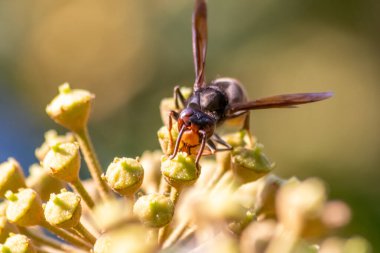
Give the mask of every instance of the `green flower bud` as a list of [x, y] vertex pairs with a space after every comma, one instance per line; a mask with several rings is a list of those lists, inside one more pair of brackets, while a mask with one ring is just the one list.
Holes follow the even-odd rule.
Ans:
[[[27, 236], [19, 234], [13, 234], [11, 233], [9, 237], [7, 239], [3, 246], [4, 246], [10, 250], [9, 252], [14, 253], [34, 253], [38, 251], [36, 249], [32, 242]], [[4, 252], [4, 248], [3, 250], [0, 252]]]
[[41, 199], [35, 191], [29, 188], [25, 189], [19, 189], [19, 193], [13, 193], [9, 190], [5, 195], [8, 200], [8, 203], [6, 211], [6, 217], [11, 223], [15, 223], [20, 226], [31, 226], [40, 224], [43, 219], [43, 212]]
[[162, 227], [166, 225], [171, 221], [174, 214], [174, 205], [170, 198], [164, 195], [154, 193], [140, 197], [136, 202], [133, 208], [133, 212], [139, 219], [142, 223], [148, 226], [153, 227]]
[[26, 187], [24, 174], [22, 169], [18, 162], [14, 159], [9, 157], [8, 161], [4, 162], [0, 164], [0, 198], [4, 198], [4, 195], [7, 190], [16, 191], [20, 188], [24, 188]]
[[260, 178], [269, 173], [273, 169], [274, 165], [270, 162], [262, 151], [262, 146], [258, 145], [253, 149], [239, 147], [233, 150], [232, 155], [232, 167], [233, 171], [237, 178], [239, 180], [243, 183], [255, 181]]
[[77, 143], [57, 143], [51, 147], [51, 149], [46, 155], [42, 163], [43, 167], [48, 168], [52, 176], [58, 179], [62, 180], [66, 182], [73, 182], [78, 179], [80, 167], [80, 160], [79, 147]]
[[28, 187], [32, 188], [36, 191], [37, 191], [41, 198], [43, 202], [45, 202], [50, 199], [49, 198], [51, 193], [58, 193], [61, 189], [65, 187], [65, 185], [62, 181], [51, 176], [49, 170], [37, 164], [34, 164], [30, 166], [29, 171], [29, 176], [26, 180], [26, 183]]
[[47, 222], [52, 225], [63, 228], [68, 228], [75, 227], [79, 222], [81, 215], [82, 208], [80, 204], [81, 200], [80, 196], [72, 192], [67, 191], [64, 189], [62, 189], [60, 194], [51, 194], [50, 199], [44, 207], [44, 215]]
[[[173, 97], [168, 97], [170, 98], [165, 98], [161, 100], [160, 106], [160, 110], [161, 118], [164, 123], [164, 125], [168, 125], [168, 116], [170, 111], [173, 110], [178, 110], [175, 106], [175, 102]], [[180, 91], [184, 97], [186, 99], [190, 97], [192, 93], [192, 88], [186, 87], [180, 87]], [[180, 108], [182, 105], [180, 102], [179, 104]]]
[[178, 123], [174, 122], [172, 128], [171, 133], [173, 140], [173, 145], [174, 146], [170, 147], [170, 140], [169, 131], [167, 126], [164, 126], [159, 129], [157, 133], [159, 142], [162, 150], [164, 154], [170, 154], [172, 153], [174, 148], [175, 142], [178, 136], [178, 129], [177, 124]]
[[234, 148], [240, 147], [244, 147], [247, 143], [245, 139], [246, 135], [246, 130], [242, 130], [240, 131], [239, 131], [223, 135], [223, 140], [224, 140], [230, 145]]
[[140, 187], [143, 181], [144, 173], [144, 169], [140, 163], [137, 159], [125, 158], [114, 158], [113, 162], [108, 166], [106, 173], [103, 177], [111, 188], [116, 192], [123, 196], [127, 195], [131, 195], [135, 193]]
[[59, 87], [59, 95], [54, 98], [51, 102], [46, 108], [47, 113], [54, 121], [72, 131], [76, 132], [83, 129], [86, 125], [88, 120], [91, 107], [91, 102], [94, 98], [94, 95], [87, 91], [78, 89], [72, 90], [67, 82]]
[[161, 100], [159, 108], [160, 109], [160, 113], [162, 121], [163, 122], [166, 127], [169, 123], [168, 118], [169, 120], [169, 112], [172, 110], [176, 110], [175, 105], [174, 98], [172, 97], [168, 98], [165, 98]]
[[167, 182], [172, 186], [176, 188], [180, 188], [186, 186], [192, 185], [198, 178], [200, 173], [200, 169], [196, 166], [194, 158], [183, 152], [179, 152], [173, 159], [169, 159], [163, 156], [161, 166], [161, 171]]
[[72, 133], [68, 133], [65, 135], [58, 135], [56, 131], [54, 130], [50, 130], [46, 132], [44, 136], [45, 140], [43, 144], [40, 147], [36, 148], [35, 153], [36, 158], [40, 161], [42, 161], [50, 149], [50, 147], [56, 143], [60, 143], [73, 142], [75, 141], [75, 137]]

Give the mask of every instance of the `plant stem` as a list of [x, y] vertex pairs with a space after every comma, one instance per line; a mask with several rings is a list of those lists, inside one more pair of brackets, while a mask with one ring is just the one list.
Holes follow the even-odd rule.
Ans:
[[82, 198], [83, 200], [87, 205], [91, 210], [95, 205], [94, 201], [93, 200], [90, 196], [87, 191], [84, 187], [82, 183], [78, 177], [76, 180], [70, 183], [70, 184]]
[[96, 240], [97, 240], [94, 235], [93, 235], [85, 228], [81, 222], [80, 222], [73, 228], [78, 232], [87, 240], [92, 244], [95, 244]]
[[[161, 247], [162, 246], [168, 235], [168, 231], [169, 227], [170, 224], [167, 225], [159, 230], [158, 239], [158, 243]], [[170, 197], [174, 205], [175, 207], [177, 203], [182, 189], [178, 188], [171, 187]]]
[[161, 177], [159, 187], [159, 192], [165, 195], [170, 193], [171, 188], [169, 184], [166, 181], [162, 175]]
[[188, 226], [190, 222], [187, 220], [181, 223], [177, 226], [176, 227], [169, 236], [164, 242], [163, 244], [163, 248], [166, 248], [171, 246], [181, 237], [188, 227]]
[[67, 232], [63, 230], [58, 228], [51, 225], [47, 222], [46, 221], [42, 221], [40, 225], [53, 233], [62, 239], [80, 248], [82, 248], [88, 250], [92, 248], [92, 245], [84, 241], [80, 238], [68, 233]]
[[231, 153], [229, 152], [221, 152], [216, 154], [217, 164], [217, 170], [213, 177], [210, 181], [208, 185], [206, 186], [206, 190], [210, 190], [212, 188], [217, 184], [220, 179], [224, 174], [226, 172], [230, 169], [231, 161]]
[[170, 192], [172, 203], [173, 201], [173, 203], [175, 207], [177, 203], [181, 192], [181, 189], [177, 188], [179, 189], [172, 187], [171, 188], [171, 192]]
[[109, 196], [109, 189], [105, 182], [101, 179], [102, 170], [91, 141], [88, 131], [87, 127], [83, 127], [85, 128], [76, 132], [75, 131], [75, 136], [79, 144], [90, 173], [92, 177], [98, 188], [100, 195], [103, 200], [107, 200]]
[[64, 243], [60, 243], [48, 237], [41, 235], [39, 235], [23, 227], [19, 227], [20, 232], [25, 235], [29, 237], [31, 239], [37, 244], [44, 245], [48, 246], [52, 248], [66, 252], [71, 252], [78, 251], [78, 249], [73, 247], [69, 245]]
[[148, 232], [148, 241], [154, 242], [158, 242], [158, 235], [159, 229], [155, 228], [151, 228]]

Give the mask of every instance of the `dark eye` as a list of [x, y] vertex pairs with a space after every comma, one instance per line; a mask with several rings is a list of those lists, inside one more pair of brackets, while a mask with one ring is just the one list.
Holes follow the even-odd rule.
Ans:
[[188, 108], [185, 109], [181, 112], [180, 117], [185, 125], [186, 126], [190, 126], [191, 124], [191, 120], [190, 122], [191, 115], [192, 117], [194, 113], [192, 109]]

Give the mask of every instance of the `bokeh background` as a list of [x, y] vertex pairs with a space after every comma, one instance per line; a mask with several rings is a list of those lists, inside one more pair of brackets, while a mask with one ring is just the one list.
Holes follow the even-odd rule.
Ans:
[[[380, 2], [376, 0], [266, 0], [209, 0], [209, 48], [207, 58], [207, 76], [209, 80], [223, 76], [235, 77], [244, 84], [252, 99], [282, 93], [300, 92], [333, 91], [335, 96], [327, 101], [303, 106], [298, 109], [277, 109], [253, 112], [252, 119], [252, 131], [264, 145], [267, 155], [277, 164], [276, 173], [284, 177], [295, 175], [301, 178], [320, 176], [328, 184], [330, 197], [343, 199], [352, 207], [353, 219], [350, 225], [340, 233], [344, 235], [361, 235], [369, 239], [376, 253], [380, 251], [380, 141], [379, 133], [380, 85]], [[89, 128], [102, 164], [106, 166], [116, 156], [138, 156], [145, 150], [158, 149], [156, 131], [161, 125], [158, 107], [161, 98], [171, 96], [174, 84], [191, 85], [194, 78], [191, 44], [191, 14], [194, 1], [184, 0], [81, 0], [77, 1], [23, 0], [17, 1], [0, 1], [0, 161], [12, 156], [19, 160], [25, 169], [35, 161], [33, 149], [43, 141], [43, 133], [52, 127], [64, 134], [64, 129], [60, 128], [47, 117], [44, 111], [46, 105], [57, 92], [57, 85], [69, 81], [73, 87], [88, 89], [97, 95]]]

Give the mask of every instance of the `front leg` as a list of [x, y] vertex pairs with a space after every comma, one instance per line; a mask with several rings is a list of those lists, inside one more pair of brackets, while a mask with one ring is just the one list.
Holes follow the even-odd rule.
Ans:
[[172, 150], [173, 150], [173, 139], [171, 131], [172, 129], [172, 120], [174, 117], [174, 120], [178, 121], [179, 116], [178, 112], [172, 110], [169, 112], [168, 119], [168, 124], [169, 140], [169, 149]]
[[195, 163], [197, 168], [198, 168], [200, 157], [201, 159], [202, 154], [206, 144], [207, 138], [206, 132], [202, 130], [199, 130], [199, 134], [201, 135], [201, 144], [200, 148], [196, 157]]

